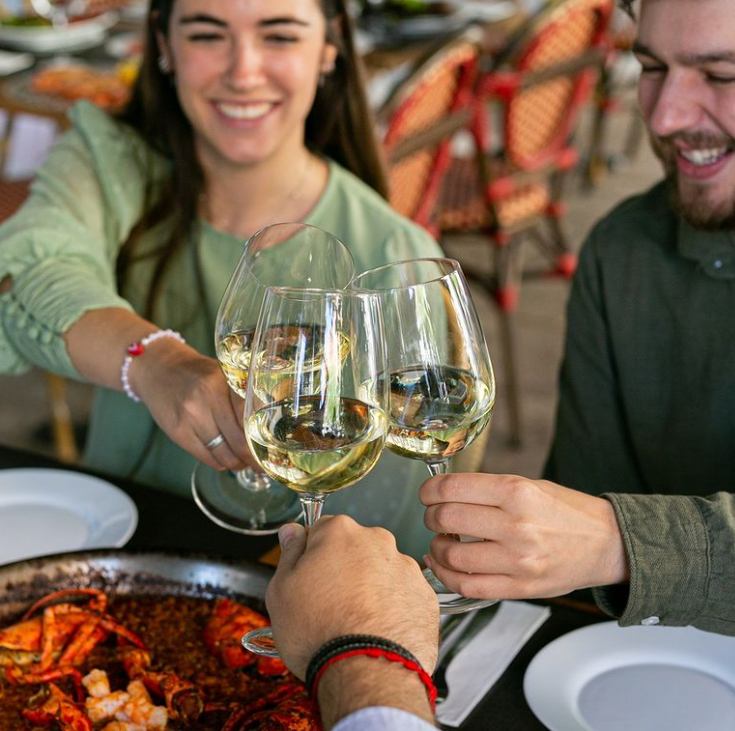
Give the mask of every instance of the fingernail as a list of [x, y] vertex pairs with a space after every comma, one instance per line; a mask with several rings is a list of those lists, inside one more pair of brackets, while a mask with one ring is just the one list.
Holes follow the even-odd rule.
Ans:
[[290, 523], [284, 525], [279, 528], [278, 535], [279, 543], [282, 548], [295, 536], [298, 527], [294, 524]]
[[429, 555], [427, 554], [423, 556], [423, 561], [426, 567], [430, 569], [432, 569], [432, 563]]

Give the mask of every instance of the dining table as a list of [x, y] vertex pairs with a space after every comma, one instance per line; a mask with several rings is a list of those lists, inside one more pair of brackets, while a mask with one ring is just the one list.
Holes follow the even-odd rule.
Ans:
[[[260, 562], [273, 563], [273, 557], [277, 552], [277, 542], [275, 536], [257, 537], [246, 536], [219, 527], [208, 519], [190, 498], [182, 497], [131, 481], [62, 464], [47, 456], [0, 445], [0, 469], [39, 468], [74, 470], [99, 477], [117, 486], [133, 500], [138, 510], [138, 526], [128, 542], [120, 551], [162, 551], [182, 555], [202, 555], [247, 563]], [[524, 674], [530, 662], [539, 651], [555, 639], [573, 630], [608, 619], [583, 594], [582, 598], [562, 598], [541, 602], [551, 607], [550, 616], [523, 647], [499, 679], [460, 727], [461, 731], [486, 731], [494, 727], [506, 731], [543, 731], [547, 728], [536, 718], [526, 701], [523, 690]]]

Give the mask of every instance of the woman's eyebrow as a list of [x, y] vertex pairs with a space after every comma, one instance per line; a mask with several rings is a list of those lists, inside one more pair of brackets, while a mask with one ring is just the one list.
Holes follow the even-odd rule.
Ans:
[[298, 25], [303, 27], [307, 27], [311, 24], [304, 20], [291, 16], [283, 16], [281, 17], [275, 17], [269, 18], [259, 21], [258, 25], [262, 27], [285, 24]]
[[227, 27], [227, 23], [219, 18], [201, 13], [187, 16], [182, 16], [179, 21], [179, 25], [185, 25], [199, 23], [203, 23], [212, 24], [221, 27]]

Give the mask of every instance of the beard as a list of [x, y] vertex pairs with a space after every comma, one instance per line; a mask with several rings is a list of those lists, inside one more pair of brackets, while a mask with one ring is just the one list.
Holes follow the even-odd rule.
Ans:
[[682, 180], [676, 164], [677, 151], [674, 145], [674, 140], [682, 141], [691, 147], [706, 148], [719, 148], [726, 146], [731, 150], [735, 149], [735, 139], [702, 133], [677, 134], [673, 137], [662, 138], [650, 135], [651, 144], [654, 152], [662, 163], [669, 186], [671, 202], [674, 212], [695, 228], [714, 231], [735, 229], [735, 185], [732, 190], [730, 197], [718, 202], [713, 201], [709, 194], [708, 185], [692, 183]]

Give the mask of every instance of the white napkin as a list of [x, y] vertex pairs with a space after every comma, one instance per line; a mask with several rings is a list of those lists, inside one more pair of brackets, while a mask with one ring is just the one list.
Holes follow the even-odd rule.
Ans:
[[523, 646], [550, 615], [550, 608], [517, 601], [504, 601], [493, 618], [454, 658], [447, 669], [446, 676], [449, 691], [446, 700], [438, 706], [436, 716], [440, 723], [453, 727], [460, 726], [476, 705], [500, 677]]

